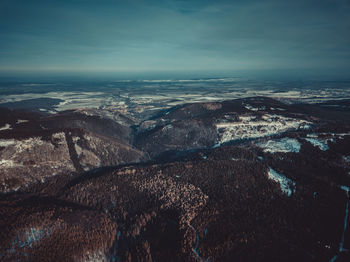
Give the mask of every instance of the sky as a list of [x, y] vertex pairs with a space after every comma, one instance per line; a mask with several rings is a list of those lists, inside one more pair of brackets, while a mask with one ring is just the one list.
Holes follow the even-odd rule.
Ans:
[[228, 75], [232, 75], [249, 72], [253, 75], [265, 72], [274, 74], [346, 77], [350, 78], [350, 0], [193, 0], [128, 0], [0, 0], [0, 75], [45, 73], [104, 73], [179, 72], [214, 72]]

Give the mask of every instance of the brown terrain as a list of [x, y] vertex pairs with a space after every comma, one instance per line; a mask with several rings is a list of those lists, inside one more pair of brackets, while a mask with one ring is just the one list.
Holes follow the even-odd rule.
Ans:
[[84, 110], [68, 111], [51, 116], [44, 116], [33, 113], [0, 109], [1, 116], [0, 125], [8, 128], [0, 131], [0, 155], [1, 159], [0, 182], [0, 191], [9, 192], [36, 182], [43, 182], [49, 177], [61, 174], [78, 173], [89, 170], [93, 168], [147, 160], [146, 155], [129, 144], [132, 140], [131, 133], [131, 120], [119, 122], [104, 118], [96, 114], [91, 110]]
[[338, 108], [336, 101], [315, 105], [288, 105], [272, 99], [259, 97], [212, 103], [188, 104], [161, 112], [139, 124], [117, 112], [114, 117], [108, 117], [100, 111], [83, 109], [63, 112], [52, 116], [1, 109], [0, 132], [0, 154], [1, 158], [0, 181], [0, 261], [349, 261], [350, 238], [349, 221], [350, 151], [350, 111], [343, 109], [350, 103], [342, 100]]

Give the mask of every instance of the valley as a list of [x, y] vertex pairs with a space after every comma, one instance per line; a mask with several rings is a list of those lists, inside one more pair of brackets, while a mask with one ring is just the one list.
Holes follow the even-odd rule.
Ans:
[[72, 109], [52, 114], [46, 114], [25, 110], [1, 109], [0, 140], [1, 237], [2, 241], [0, 256], [2, 261], [24, 260], [31, 261], [45, 261], [49, 256], [64, 261], [228, 261], [234, 259], [240, 261], [345, 261], [349, 258], [350, 232], [348, 228], [348, 191], [344, 190], [350, 186], [350, 112], [342, 109], [341, 105], [346, 105], [346, 99], [339, 102], [339, 107], [326, 104], [287, 103], [274, 99], [260, 96], [230, 100], [189, 103], [163, 109], [145, 118], [126, 115], [122, 111], [103, 108], [88, 108]]

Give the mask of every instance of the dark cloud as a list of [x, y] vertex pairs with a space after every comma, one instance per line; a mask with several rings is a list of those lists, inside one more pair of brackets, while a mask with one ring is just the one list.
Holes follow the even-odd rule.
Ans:
[[99, 71], [192, 70], [213, 70], [220, 71], [282, 69], [297, 71], [313, 70], [321, 74], [329, 73], [346, 74], [350, 65], [350, 2], [346, 0], [294, 0], [255, 0], [228, 1], [200, 0], [196, 1], [182, 0], [166, 0], [154, 1], [138, 0], [126, 1], [76, 0], [46, 1], [3, 0], [0, 4], [0, 69], [4, 71], [17, 70], [95, 70]]

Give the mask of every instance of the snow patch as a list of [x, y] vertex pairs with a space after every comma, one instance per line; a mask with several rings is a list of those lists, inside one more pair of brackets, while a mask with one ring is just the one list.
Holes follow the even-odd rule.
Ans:
[[161, 129], [164, 131], [168, 131], [168, 130], [173, 128], [173, 125], [172, 124], [168, 124]]
[[239, 116], [240, 122], [224, 122], [216, 124], [217, 131], [219, 135], [218, 145], [229, 141], [241, 139], [247, 139], [256, 138], [274, 135], [282, 133], [291, 130], [301, 129], [305, 129], [309, 128], [311, 123], [305, 120], [286, 117], [280, 115], [276, 115], [266, 114], [260, 120], [255, 116], [248, 115], [248, 116]]
[[[347, 229], [348, 224], [349, 208], [349, 200], [347, 200], [345, 211], [344, 223], [342, 237], [341, 235], [341, 240], [339, 246], [339, 252], [343, 252], [348, 250], [344, 248], [345, 234], [345, 233]], [[345, 191], [346, 191], [348, 198], [349, 196], [349, 192], [350, 188], [347, 186], [341, 185], [340, 188]]]
[[196, 229], [191, 225], [190, 224], [190, 228], [193, 229], [194, 233], [195, 231], [196, 237], [196, 241], [194, 247], [192, 249], [197, 258], [200, 258], [198, 259], [202, 260], [200, 256], [198, 251], [199, 239], [199, 235]]
[[6, 139], [8, 140], [2, 139], [4, 140], [0, 140], [0, 147], [6, 147], [14, 144], [17, 142], [13, 139]]
[[332, 262], [336, 261], [337, 257], [338, 258], [336, 254], [333, 258], [332, 256], [332, 259], [329, 261]]
[[83, 150], [79, 145], [75, 144], [74, 143], [75, 150], [79, 158], [81, 154], [82, 154]]
[[10, 253], [14, 253], [16, 248], [23, 248], [28, 247], [32, 248], [34, 243], [41, 240], [43, 238], [47, 237], [51, 232], [51, 230], [47, 230], [47, 232], [39, 228], [31, 227], [30, 229], [18, 235], [17, 235], [12, 244], [12, 246], [9, 250]]
[[350, 156], [343, 156], [343, 160], [347, 163], [350, 163]]
[[342, 185], [341, 184], [340, 188], [348, 193], [349, 193], [350, 189], [350, 187]]
[[0, 161], [0, 167], [3, 168], [13, 167], [15, 165], [13, 161], [11, 160], [7, 160], [3, 159], [1, 160]]
[[73, 136], [72, 139], [73, 142], [76, 143], [80, 140], [80, 137], [76, 136]]
[[0, 131], [7, 130], [11, 130], [12, 129], [10, 124], [5, 124], [5, 126], [1, 127], [0, 126]]
[[41, 137], [34, 137], [21, 141], [17, 141], [16, 145], [15, 143], [16, 151], [18, 153], [20, 153], [24, 151], [35, 147], [39, 145], [43, 145], [44, 143], [45, 142], [41, 140]]
[[328, 143], [329, 141], [334, 143], [335, 142], [334, 139], [326, 139], [312, 138], [309, 137], [305, 138], [305, 140], [311, 143], [314, 147], [318, 147], [320, 150], [325, 151], [329, 149]]
[[300, 144], [297, 139], [286, 137], [288, 138], [284, 138], [277, 140], [270, 140], [266, 142], [262, 142], [257, 144], [258, 146], [262, 148], [264, 152], [276, 153], [277, 152], [284, 152], [282, 153], [291, 152], [298, 153], [300, 150], [301, 145]]
[[281, 174], [280, 174], [271, 168], [269, 168], [268, 174], [268, 178], [271, 179], [280, 184], [281, 189], [283, 193], [287, 194], [287, 196], [291, 196], [294, 192], [295, 194], [295, 185], [297, 184], [290, 179]]
[[65, 133], [63, 132], [59, 132], [61, 133], [56, 133], [52, 134], [52, 138], [56, 140], [57, 143], [58, 141], [58, 144], [66, 144]]
[[31, 228], [28, 232], [26, 232], [27, 237], [25, 241], [26, 242], [23, 242], [24, 247], [25, 245], [29, 245], [31, 247], [33, 243], [38, 241], [43, 238], [45, 233], [44, 232], [43, 230], [35, 228]]
[[[343, 233], [341, 239], [340, 245], [339, 247], [339, 251], [342, 252], [347, 251], [347, 249], [344, 249], [345, 232], [346, 232], [347, 227], [348, 223], [349, 209], [349, 201], [348, 199], [346, 206], [345, 212], [344, 225]], [[347, 191], [348, 193], [350, 192], [348, 191]], [[349, 191], [349, 188], [348, 189]]]
[[259, 111], [259, 108], [256, 108], [248, 104], [247, 103], [244, 107], [249, 110], [254, 111]]
[[[319, 135], [327, 135], [342, 139], [345, 137], [343, 136], [350, 136], [350, 132], [346, 133], [330, 133], [322, 132], [324, 133], [319, 133]], [[317, 139], [318, 135], [316, 134], [308, 134], [307, 137], [316, 137]]]
[[253, 115], [241, 115], [240, 117], [239, 115], [239, 120], [243, 122], [247, 122], [255, 120], [257, 117]]
[[29, 122], [29, 120], [25, 120], [19, 119], [16, 121], [16, 124], [19, 124]]
[[100, 250], [99, 251], [93, 252], [94, 253], [88, 251], [85, 255], [85, 257], [84, 262], [96, 262], [101, 261], [99, 262], [108, 261], [107, 257], [106, 256], [104, 251]]
[[318, 135], [313, 133], [312, 133], [305, 135], [309, 138], [318, 138]]

